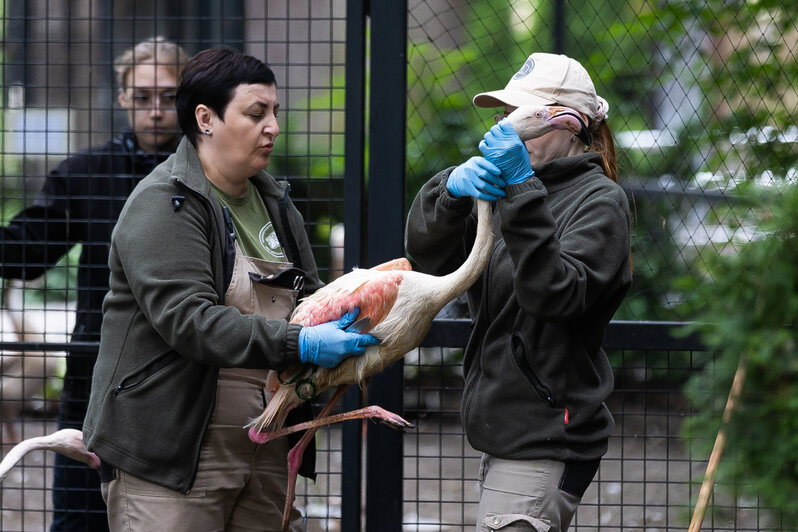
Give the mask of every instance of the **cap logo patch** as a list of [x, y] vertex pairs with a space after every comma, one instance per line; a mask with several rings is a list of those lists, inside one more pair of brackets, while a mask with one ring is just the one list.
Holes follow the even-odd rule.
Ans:
[[512, 80], [517, 80], [523, 78], [531, 73], [535, 66], [535, 61], [530, 57], [528, 57], [523, 66], [519, 70], [513, 77]]

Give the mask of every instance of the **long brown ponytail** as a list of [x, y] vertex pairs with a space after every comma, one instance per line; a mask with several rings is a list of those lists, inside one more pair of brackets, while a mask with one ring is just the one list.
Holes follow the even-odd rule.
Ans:
[[612, 134], [606, 120], [602, 120], [598, 127], [592, 133], [593, 141], [589, 151], [598, 153], [601, 157], [602, 166], [606, 176], [610, 178], [614, 182], [618, 183], [618, 173], [615, 146]]

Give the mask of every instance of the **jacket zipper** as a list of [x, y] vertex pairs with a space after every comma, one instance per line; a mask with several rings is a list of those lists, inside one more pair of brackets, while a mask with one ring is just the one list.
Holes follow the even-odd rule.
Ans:
[[[476, 376], [475, 381], [466, 395], [463, 399], [463, 419], [467, 419], [471, 409], [472, 400], [475, 394], [482, 376], [482, 359], [483, 355], [482, 350], [485, 344], [482, 344], [479, 349], [478, 356], [475, 356], [472, 363], [475, 367], [471, 368], [469, 372], [475, 372]], [[490, 282], [491, 270], [496, 252], [496, 247], [494, 244], [494, 248], [491, 253], [491, 257], [482, 274], [479, 281], [482, 283], [481, 298], [479, 304], [480, 307], [485, 309], [488, 319], [492, 321], [490, 310], [490, 303], [488, 298], [490, 297]], [[473, 340], [473, 338], [469, 338], [469, 345]]]
[[511, 350], [516, 361], [522, 372], [540, 397], [548, 403], [550, 407], [555, 407], [555, 400], [550, 389], [537, 375], [530, 367], [525, 355], [525, 345], [519, 332], [513, 332], [511, 339]]
[[229, 237], [233, 240], [236, 240], [236, 235], [235, 228], [233, 223], [231, 214], [228, 207], [226, 205], [222, 205], [222, 208], [226, 225], [228, 232]]
[[[113, 395], [116, 396], [122, 392], [127, 391], [138, 386], [146, 381], [153, 375], [179, 359], [179, 355], [170, 350], [163, 354], [153, 359], [140, 368], [122, 378], [118, 385], [114, 390]], [[128, 381], [136, 380], [128, 384]]]

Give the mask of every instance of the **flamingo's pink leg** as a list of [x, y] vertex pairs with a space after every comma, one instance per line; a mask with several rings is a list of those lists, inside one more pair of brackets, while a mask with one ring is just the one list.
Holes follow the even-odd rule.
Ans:
[[307, 431], [293, 448], [288, 453], [287, 491], [282, 524], [282, 531], [288, 530], [290, 513], [295, 499], [295, 487], [298, 471], [301, 465], [304, 451], [318, 429], [323, 426], [352, 419], [375, 419], [395, 428], [406, 428], [414, 426], [401, 417], [378, 406], [370, 406], [357, 410], [329, 416], [329, 412], [340, 399], [349, 385], [340, 385], [331, 399], [320, 413], [318, 418], [310, 421], [283, 428], [273, 432], [258, 433], [253, 426], [248, 433], [251, 441], [258, 443], [265, 443], [288, 434], [304, 430]]
[[[289, 451], [288, 456], [287, 490], [281, 530], [284, 532], [288, 530], [289, 520], [290, 513], [295, 499], [295, 487], [297, 475], [302, 462], [302, 458], [305, 450], [310, 441], [314, 436], [319, 427], [315, 427], [308, 430], [294, 447]], [[334, 406], [340, 399], [348, 387], [348, 385], [339, 385], [333, 396], [320, 413], [320, 417], [327, 416]], [[252, 430], [250, 430], [250, 438], [252, 438]]]

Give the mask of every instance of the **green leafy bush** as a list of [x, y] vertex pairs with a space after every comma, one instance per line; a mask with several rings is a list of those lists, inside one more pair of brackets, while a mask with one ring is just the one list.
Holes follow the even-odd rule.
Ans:
[[740, 402], [727, 427], [728, 436], [725, 454], [718, 473], [719, 485], [729, 483], [743, 494], [759, 497], [763, 506], [773, 507], [786, 523], [798, 523], [798, 408], [798, 250], [798, 187], [791, 185], [780, 191], [759, 189], [753, 186], [741, 187], [750, 212], [760, 217], [758, 239], [746, 244], [736, 253], [720, 253], [708, 260], [708, 272], [705, 278], [684, 280], [682, 288], [695, 291], [703, 305], [701, 323], [694, 326], [701, 334], [708, 347], [718, 353], [716, 362], [690, 378], [685, 390], [699, 413], [686, 424], [686, 434], [708, 457], [719, 426], [720, 413], [725, 403], [738, 362], [743, 359], [747, 375]]

